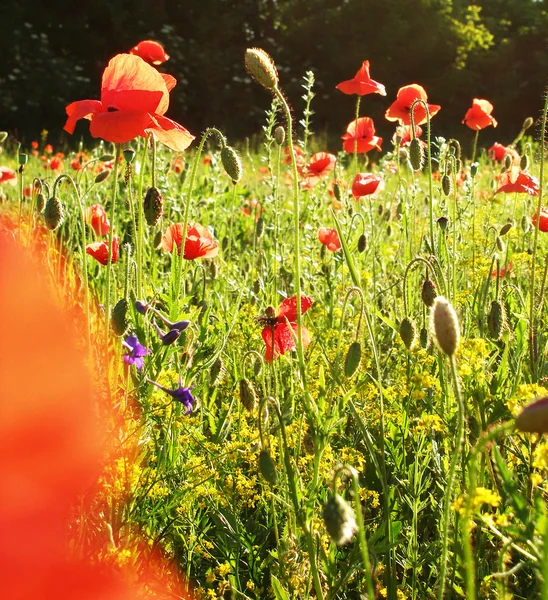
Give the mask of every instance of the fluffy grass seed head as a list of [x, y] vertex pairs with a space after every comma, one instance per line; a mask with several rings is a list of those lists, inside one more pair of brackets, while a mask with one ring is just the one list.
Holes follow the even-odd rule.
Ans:
[[277, 88], [279, 80], [277, 70], [273, 60], [265, 51], [259, 48], [248, 48], [245, 54], [245, 68], [252, 78], [268, 90], [273, 90]]
[[460, 340], [460, 331], [458, 319], [455, 311], [450, 302], [442, 296], [438, 296], [435, 300], [431, 308], [430, 319], [430, 326], [433, 338], [442, 352], [451, 357], [455, 354]]

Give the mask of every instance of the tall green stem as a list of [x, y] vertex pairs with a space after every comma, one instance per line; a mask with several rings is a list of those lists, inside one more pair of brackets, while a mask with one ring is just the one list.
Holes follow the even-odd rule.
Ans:
[[536, 337], [535, 333], [536, 329], [535, 320], [535, 274], [536, 258], [542, 201], [544, 181], [545, 145], [545, 133], [548, 109], [548, 93], [545, 99], [542, 116], [541, 125], [540, 173], [539, 174], [539, 188], [537, 208], [536, 212], [537, 216], [534, 233], [531, 261], [531, 274], [529, 296], [530, 300], [529, 311], [529, 333], [530, 355], [532, 378], [534, 382], [536, 379]]
[[108, 242], [107, 284], [106, 290], [105, 307], [105, 346], [108, 346], [110, 313], [110, 304], [111, 300], [110, 295], [111, 276], [112, 266], [112, 252], [113, 234], [115, 227], [116, 205], [118, 186], [118, 167], [121, 154], [121, 144], [117, 144], [116, 149], [115, 160], [113, 170], [113, 184], [111, 205], [110, 218], [110, 226]]
[[445, 592], [449, 538], [450, 510], [453, 494], [454, 483], [457, 465], [460, 459], [464, 440], [464, 417], [465, 409], [458, 379], [456, 359], [454, 355], [450, 357], [451, 363], [451, 372], [455, 396], [457, 403], [457, 421], [454, 446], [450, 464], [443, 509], [442, 524], [442, 551], [440, 563], [440, 570], [438, 594], [438, 600], [442, 600]]

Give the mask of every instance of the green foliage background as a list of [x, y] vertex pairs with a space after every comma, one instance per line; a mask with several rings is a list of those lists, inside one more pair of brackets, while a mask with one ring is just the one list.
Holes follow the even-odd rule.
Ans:
[[[172, 59], [160, 68], [178, 78], [168, 115], [184, 124], [195, 134], [214, 124], [236, 139], [248, 136], [259, 130], [271, 97], [249, 80], [242, 64], [245, 47], [258, 46], [268, 51], [276, 61], [286, 93], [300, 119], [303, 75], [311, 69], [316, 75], [313, 128], [330, 136], [334, 150], [354, 112], [355, 100], [333, 89], [337, 83], [353, 76], [365, 58], [370, 60], [372, 77], [386, 85], [388, 97], [368, 96], [362, 103], [362, 113], [374, 117], [379, 134], [389, 139], [394, 127], [382, 117], [400, 86], [416, 82], [426, 87], [430, 101], [443, 106], [435, 121], [435, 133], [448, 137], [462, 132], [460, 123], [474, 96], [492, 101], [500, 128], [482, 133], [482, 139], [510, 143], [526, 116], [538, 117], [548, 70], [548, 2], [544, 0], [387, 0], [111, 0], [99, 0], [85, 4], [71, 0], [4, 0], [0, 6], [0, 126], [26, 143], [46, 128], [54, 141], [64, 125], [64, 106], [75, 100], [99, 97], [101, 75], [111, 56], [128, 50], [142, 39], [156, 39], [165, 46]], [[86, 124], [79, 124], [77, 133], [87, 135]]]

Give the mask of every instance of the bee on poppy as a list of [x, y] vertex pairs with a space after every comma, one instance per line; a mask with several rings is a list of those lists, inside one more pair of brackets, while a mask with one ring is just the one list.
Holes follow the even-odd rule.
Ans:
[[[266, 309], [264, 314], [256, 318], [259, 325], [263, 327], [261, 334], [266, 345], [265, 358], [266, 362], [271, 362], [280, 355], [292, 350], [296, 349], [295, 339], [297, 335], [298, 327], [297, 322], [297, 299], [296, 296], [286, 299], [281, 303], [277, 315], [274, 308], [270, 306]], [[313, 303], [313, 300], [302, 294], [301, 299], [301, 314], [304, 314]], [[310, 343], [309, 331], [305, 327], [301, 325], [301, 336], [303, 349]]]

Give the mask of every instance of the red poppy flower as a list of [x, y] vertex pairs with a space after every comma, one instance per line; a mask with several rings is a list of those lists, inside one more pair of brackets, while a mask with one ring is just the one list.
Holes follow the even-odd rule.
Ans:
[[517, 193], [526, 193], [533, 196], [538, 196], [539, 192], [539, 181], [533, 176], [520, 170], [516, 167], [512, 167], [512, 169], [502, 174], [499, 179], [499, 184], [500, 186], [495, 193], [496, 194], [501, 192], [508, 193], [516, 192]]
[[[302, 148], [296, 145], [292, 145], [294, 150], [297, 164], [298, 171], [301, 172], [305, 162]], [[291, 159], [289, 146], [286, 146], [284, 151], [285, 157], [284, 163], [290, 165], [291, 165]]]
[[263, 213], [264, 212], [263, 208], [261, 204], [257, 199], [253, 198], [254, 199], [247, 199], [244, 201], [244, 205], [241, 210], [242, 213], [247, 216], [255, 215], [255, 220], [258, 220]]
[[384, 187], [384, 182], [381, 176], [368, 173], [358, 173], [355, 178], [352, 185], [352, 195], [356, 200], [364, 196], [371, 195], [378, 191], [382, 191]]
[[498, 123], [491, 115], [494, 106], [486, 100], [480, 99], [473, 99], [473, 106], [468, 110], [462, 123], [467, 125], [470, 128], [474, 130], [480, 130], [490, 125], [496, 127]]
[[318, 230], [318, 238], [321, 243], [327, 247], [329, 251], [335, 252], [341, 249], [341, 244], [337, 230], [335, 229], [323, 228], [323, 227]]
[[[184, 252], [184, 259], [193, 260], [197, 258], [212, 258], [218, 255], [218, 247], [211, 234], [208, 229], [197, 223], [188, 223]], [[171, 253], [175, 245], [180, 255], [183, 233], [183, 223], [176, 223], [169, 226], [162, 236], [159, 247]]]
[[49, 155], [53, 154], [53, 146], [50, 144], [46, 144], [44, 148], [44, 153]]
[[513, 164], [518, 165], [520, 161], [520, 157], [518, 153], [515, 149], [511, 147], [507, 147], [499, 143], [495, 143], [489, 148], [488, 152], [489, 156], [494, 160], [498, 162], [504, 162], [506, 155], [510, 155], [512, 158]]
[[17, 179], [17, 173], [12, 169], [8, 167], [0, 166], [0, 183], [9, 183], [15, 186]]
[[56, 156], [50, 159], [45, 165], [44, 163], [44, 168], [49, 168], [53, 171], [57, 172], [63, 170], [63, 162], [62, 157]]
[[369, 72], [370, 62], [367, 60], [362, 63], [362, 65], [353, 79], [344, 81], [338, 84], [336, 88], [346, 94], [356, 94], [360, 96], [366, 95], [372, 93], [377, 93], [386, 96], [386, 91], [385, 86], [371, 79]]
[[127, 54], [120, 54], [111, 59], [103, 75], [102, 81], [101, 100], [86, 100], [74, 102], [66, 107], [68, 118], [63, 129], [72, 134], [79, 119], [85, 118], [90, 120], [90, 135], [115, 143], [126, 143], [138, 136], [145, 137], [151, 130], [160, 142], [175, 151], [181, 151], [187, 148], [194, 138], [183, 126], [163, 116], [169, 105], [169, 93], [177, 82], [171, 75], [163, 75], [138, 56]]
[[91, 226], [97, 235], [106, 235], [110, 229], [110, 225], [107, 214], [103, 206], [99, 204], [94, 204], [87, 208], [84, 217], [85, 222]]
[[130, 54], [136, 55], [152, 65], [159, 65], [167, 61], [169, 57], [160, 43], [152, 40], [143, 40], [130, 50]]
[[[539, 223], [539, 230], [543, 232], [548, 232], [548, 208], [541, 208]], [[532, 223], [536, 228], [537, 222], [537, 213], [535, 213], [532, 219]]]
[[[396, 131], [392, 139], [393, 143], [396, 144], [398, 137], [400, 140], [399, 146], [403, 147], [411, 142], [411, 125], [401, 125], [396, 128]], [[421, 127], [415, 125], [415, 137], [420, 138], [423, 132]], [[422, 145], [427, 145], [422, 141], [421, 139]]]
[[[423, 87], [417, 84], [412, 84], [399, 89], [396, 100], [387, 110], [385, 114], [385, 118], [390, 121], [398, 121], [403, 125], [411, 125], [410, 117], [411, 111], [411, 107], [414, 101], [419, 100], [427, 101], [427, 94]], [[414, 110], [414, 120], [416, 126], [427, 122], [427, 114], [423, 104], [416, 104]], [[428, 104], [428, 110], [431, 118], [438, 113], [442, 106]]]
[[[90, 255], [94, 258], [101, 264], [106, 266], [108, 263], [108, 241], [101, 241], [88, 244], [86, 247], [86, 253]], [[112, 243], [112, 258], [111, 262], [114, 263], [118, 260], [120, 237], [118, 236], [113, 236]]]
[[350, 122], [345, 133], [342, 137], [343, 141], [343, 149], [348, 153], [364, 153], [368, 152], [374, 148], [381, 152], [382, 138], [375, 136], [375, 129], [373, 120], [369, 117], [361, 117], [356, 120]]
[[312, 156], [309, 163], [306, 168], [305, 176], [305, 182], [303, 187], [309, 189], [318, 183], [323, 176], [333, 170], [336, 162], [336, 158], [334, 155], [324, 152], [318, 152]]
[[[297, 301], [296, 296], [284, 300], [281, 304], [277, 315], [259, 317], [258, 322], [263, 325], [262, 336], [266, 345], [265, 360], [269, 363], [280, 355], [292, 350], [296, 348], [293, 332], [297, 333]], [[303, 315], [313, 303], [311, 299], [305, 295], [301, 295], [301, 311]], [[304, 348], [310, 343], [310, 337], [307, 329], [301, 325], [301, 335]]]
[[[499, 269], [498, 274], [496, 269], [492, 271], [491, 276], [493, 278], [497, 277], [497, 275], [501, 278], [507, 277], [510, 278], [515, 278], [516, 276], [513, 270], [513, 262], [508, 262], [506, 266]], [[546, 225], [548, 228], [548, 212], [546, 218]], [[541, 227], [543, 223], [542, 212], [541, 215]]]

